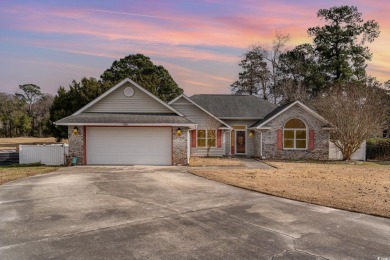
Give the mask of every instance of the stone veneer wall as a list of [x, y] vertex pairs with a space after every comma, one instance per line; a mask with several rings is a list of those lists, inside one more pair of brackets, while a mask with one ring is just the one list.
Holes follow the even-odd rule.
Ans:
[[188, 133], [189, 129], [187, 128], [181, 127], [182, 134], [179, 137], [177, 134], [177, 127], [173, 127], [172, 130], [173, 150], [173, 165], [187, 165], [188, 163], [188, 155], [187, 151], [188, 137]]
[[[325, 130], [322, 130], [323, 123], [298, 105], [295, 105], [268, 123], [266, 126], [272, 129], [265, 131], [263, 129], [263, 156], [267, 159], [304, 159], [329, 160], [329, 131]], [[293, 118], [298, 118], [305, 122], [308, 129], [313, 129], [315, 134], [314, 150], [277, 150], [277, 129], [283, 129], [284, 123]], [[256, 145], [255, 146], [255, 156], [260, 158], [260, 143], [261, 133], [256, 131], [255, 138]], [[307, 134], [307, 141], [308, 139], [308, 132]]]
[[83, 126], [78, 126], [78, 134], [74, 136], [73, 132], [74, 126], [68, 126], [68, 135], [69, 151], [69, 155], [72, 156], [74, 155], [78, 157], [77, 165], [83, 165], [84, 163], [84, 131]]
[[254, 157], [262, 158], [261, 157], [261, 145], [260, 138], [261, 140], [261, 135], [260, 131], [255, 131], [254, 136]]

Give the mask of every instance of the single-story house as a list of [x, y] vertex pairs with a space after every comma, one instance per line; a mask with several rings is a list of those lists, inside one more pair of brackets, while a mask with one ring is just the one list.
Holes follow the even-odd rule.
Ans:
[[56, 122], [56, 125], [68, 126], [70, 154], [77, 156], [79, 164], [116, 164], [131, 165], [135, 164], [158, 165], [186, 165], [191, 156], [224, 156], [239, 155], [278, 159], [300, 158], [311, 159], [328, 159], [329, 151], [329, 123], [320, 115], [301, 102], [297, 101], [278, 107], [258, 97], [246, 95], [195, 95], [188, 97], [182, 94], [167, 104], [163, 101], [131, 80], [125, 79], [97, 98], [73, 114]]

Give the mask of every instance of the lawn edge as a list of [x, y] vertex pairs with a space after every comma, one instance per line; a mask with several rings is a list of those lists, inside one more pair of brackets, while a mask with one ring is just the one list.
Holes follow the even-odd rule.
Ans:
[[284, 197], [279, 195], [277, 195], [270, 193], [249, 188], [225, 182], [221, 182], [213, 179], [198, 175], [195, 173], [188, 170], [187, 171], [187, 172], [195, 176], [220, 183], [234, 187], [246, 190], [263, 194], [275, 197], [280, 198], [286, 199], [299, 202], [304, 203], [311, 205], [315, 205], [334, 209], [339, 210], [355, 213], [363, 214], [382, 218], [386, 219], [390, 219], [390, 216], [385, 216], [377, 214], [364, 212], [337, 207], [324, 205], [317, 203], [313, 203], [302, 200]]
[[[57, 171], [61, 168], [63, 167], [56, 167], [56, 169], [52, 171], [40, 173], [35, 174], [23, 177], [8, 181], [4, 182], [5, 183], [0, 183], [0, 188], [3, 185], [18, 181], [24, 179], [35, 177], [41, 175], [53, 173]], [[52, 167], [54, 167], [53, 165]]]

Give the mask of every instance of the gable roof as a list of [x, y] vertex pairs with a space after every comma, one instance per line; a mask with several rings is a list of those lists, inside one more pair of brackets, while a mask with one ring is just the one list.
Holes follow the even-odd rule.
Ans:
[[157, 97], [144, 88], [142, 87], [132, 80], [128, 78], [126, 78], [120, 82], [92, 101], [71, 115], [77, 115], [83, 112], [84, 112], [98, 102], [103, 99], [107, 96], [112, 93], [117, 89], [123, 86], [124, 84], [129, 83], [149, 96], [153, 99], [160, 103], [164, 106], [166, 107], [175, 114], [180, 115], [178, 116], [183, 116], [182, 114]]
[[275, 109], [270, 113], [263, 119], [259, 121], [250, 128], [255, 128], [259, 129], [269, 122], [295, 105], [298, 105], [315, 117], [319, 119], [321, 121], [329, 125], [331, 124], [324, 118], [312, 109], [307, 106], [298, 100], [293, 102], [280, 106]]
[[181, 95], [177, 97], [168, 103], [170, 105], [174, 103], [180, 99], [180, 98], [184, 98], [185, 99], [190, 103], [204, 112], [228, 128], [231, 129], [231, 127], [220, 119], [208, 111], [206, 110], [202, 107], [193, 101], [188, 97], [184, 94], [181, 94]]
[[190, 97], [191, 100], [215, 116], [221, 119], [262, 119], [268, 114], [273, 111], [276, 107], [275, 105], [258, 97], [250, 95], [234, 95], [212, 94], [198, 94]]

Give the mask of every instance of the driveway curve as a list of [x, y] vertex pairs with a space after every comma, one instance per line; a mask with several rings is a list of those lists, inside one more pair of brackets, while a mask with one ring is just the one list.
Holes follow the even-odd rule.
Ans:
[[390, 259], [390, 219], [381, 218], [302, 203], [249, 191], [207, 180], [187, 173], [184, 167], [102, 166], [98, 167], [87, 166], [60, 169], [54, 173], [26, 178], [0, 186], [0, 259], [38, 259], [55, 258], [78, 259], [347, 259], [377, 259], [381, 257]]

